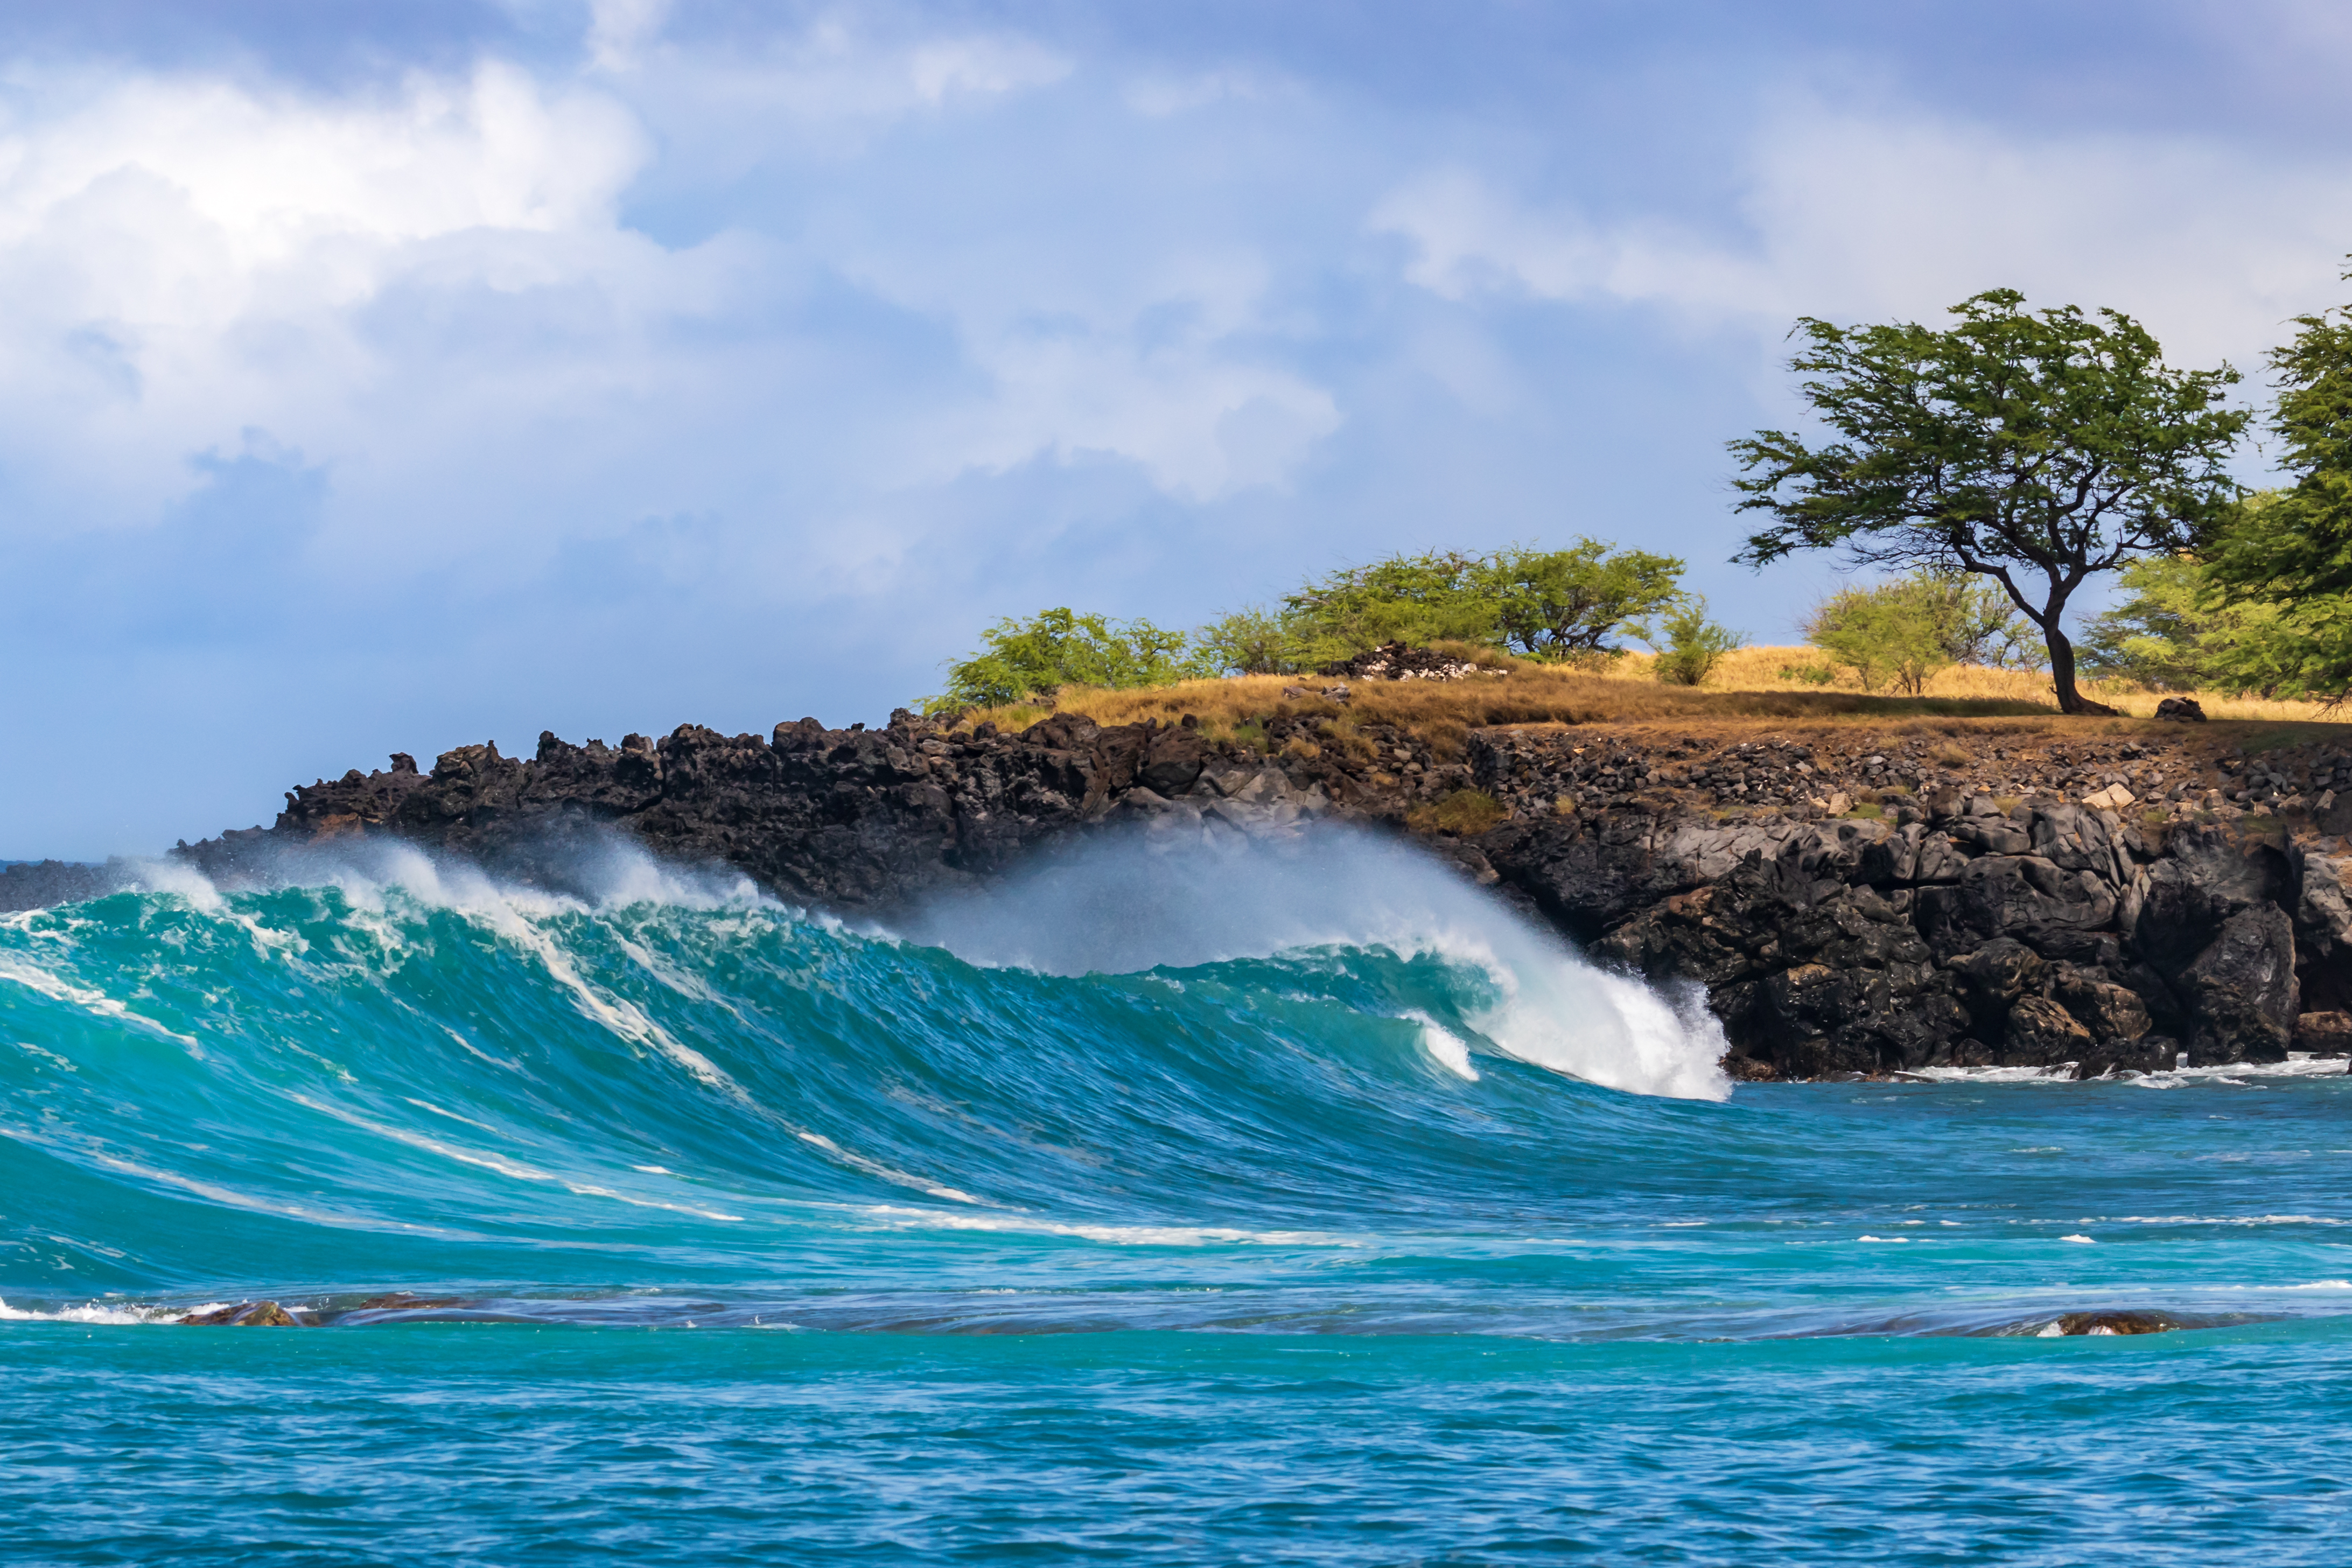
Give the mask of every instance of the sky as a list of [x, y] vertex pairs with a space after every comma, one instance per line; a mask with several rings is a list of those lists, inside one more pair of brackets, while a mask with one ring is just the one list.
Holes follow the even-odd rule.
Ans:
[[0, 857], [135, 854], [271, 818], [288, 784], [488, 739], [527, 756], [543, 728], [574, 741], [702, 722], [732, 733], [801, 717], [873, 723], [931, 690], [992, 620], [1062, 605], [1185, 626], [1391, 551], [1599, 537], [1682, 555], [1718, 620], [1778, 643], [1838, 577], [1826, 559], [1739, 568], [1727, 440], [1803, 422], [1785, 364], [1793, 319], [1927, 321], [1986, 287], [2134, 314], [2182, 365], [2237, 364], [2252, 404], [2291, 317], [2352, 300], [2352, 11], [2332, 4], [1552, 0], [757, 4], [745, 0], [80, 0], [0, 16]]

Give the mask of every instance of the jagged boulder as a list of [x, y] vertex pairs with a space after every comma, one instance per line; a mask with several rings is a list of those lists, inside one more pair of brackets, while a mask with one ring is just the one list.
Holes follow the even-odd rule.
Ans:
[[2020, 998], [2010, 1011], [2005, 1026], [2004, 1048], [2007, 1060], [2021, 1065], [2053, 1066], [2079, 1061], [2089, 1053], [2094, 1042], [2090, 1032], [2060, 1004], [2043, 996], [2032, 995]]
[[2067, 869], [2041, 856], [1989, 855], [1969, 864], [1954, 885], [1919, 890], [1920, 929], [1939, 958], [1970, 951], [1999, 936], [2016, 935], [2040, 949], [2046, 934], [2096, 931], [2112, 923], [2117, 910], [2116, 890], [2095, 871]]
[[2290, 1045], [2298, 1007], [2292, 927], [2286, 912], [2273, 904], [2242, 910], [2225, 921], [2216, 939], [2183, 971], [2180, 985], [2197, 1030], [2190, 1046], [2197, 1060], [2283, 1060]]
[[187, 1315], [179, 1321], [183, 1326], [300, 1327], [304, 1325], [276, 1300], [246, 1302], [218, 1309], [207, 1313]]

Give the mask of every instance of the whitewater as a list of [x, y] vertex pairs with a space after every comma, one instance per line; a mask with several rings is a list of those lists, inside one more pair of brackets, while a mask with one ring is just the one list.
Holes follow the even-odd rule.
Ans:
[[[885, 922], [841, 922], [614, 845], [556, 896], [403, 849], [355, 850], [261, 889], [228, 891], [163, 865], [136, 891], [0, 919], [0, 1556], [8, 1563], [1131, 1562], [2336, 1562], [2352, 1498], [2352, 1079], [2309, 1062], [2078, 1082], [1989, 1072], [1916, 1082], [1731, 1086], [1702, 1002], [1615, 973], [1407, 846], [1335, 833], [1213, 853], [1112, 840]], [[180, 1319], [265, 1300], [315, 1327], [208, 1329]], [[2158, 1316], [2174, 1332], [2065, 1336], [2074, 1313]]]

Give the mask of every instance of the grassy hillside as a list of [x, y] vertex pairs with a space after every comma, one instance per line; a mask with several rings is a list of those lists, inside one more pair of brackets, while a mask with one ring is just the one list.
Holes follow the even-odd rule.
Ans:
[[[1824, 685], [1781, 673], [1821, 666], [1818, 649], [1801, 647], [1744, 648], [1728, 658], [1700, 689], [1660, 684], [1651, 674], [1649, 655], [1628, 655], [1601, 675], [1461, 648], [1488, 673], [1456, 681], [1351, 681], [1345, 704], [1322, 694], [1339, 682], [1318, 677], [1244, 677], [1135, 689], [1065, 689], [1053, 706], [1111, 725], [1193, 716], [1211, 737], [1263, 744], [1265, 721], [1284, 715], [1325, 717], [1342, 726], [1386, 723], [1418, 736], [1444, 755], [1455, 752], [1470, 729], [1497, 725], [1558, 723], [1724, 727], [1848, 726], [1926, 721], [1952, 735], [1972, 729], [2080, 732], [2086, 728], [2147, 731], [2158, 694], [2085, 686], [2085, 691], [2131, 715], [2116, 721], [2058, 715], [2045, 676], [1961, 667], [1941, 672], [1918, 698], [1864, 694], [1847, 673]], [[2210, 732], [2234, 744], [2277, 744], [2338, 730], [2340, 713], [2313, 703], [2267, 702], [2198, 694], [2209, 715], [2227, 722]], [[1054, 709], [1016, 705], [973, 712], [967, 722], [992, 721], [1004, 731], [1022, 730]]]

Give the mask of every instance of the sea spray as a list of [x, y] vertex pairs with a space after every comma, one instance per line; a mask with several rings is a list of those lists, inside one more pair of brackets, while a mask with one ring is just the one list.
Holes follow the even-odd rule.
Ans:
[[1000, 886], [942, 897], [899, 927], [912, 940], [937, 944], [976, 964], [1021, 967], [1060, 976], [1182, 969], [1235, 960], [1381, 951], [1406, 957], [1431, 955], [1482, 981], [1468, 987], [1465, 1020], [1484, 1047], [1607, 1088], [1675, 1098], [1721, 1100], [1729, 1094], [1720, 1026], [1705, 1009], [1594, 965], [1567, 942], [1420, 849], [1364, 832], [1329, 828], [1292, 840], [1172, 838], [1145, 831], [1099, 836], [1064, 854], [1042, 859]]

